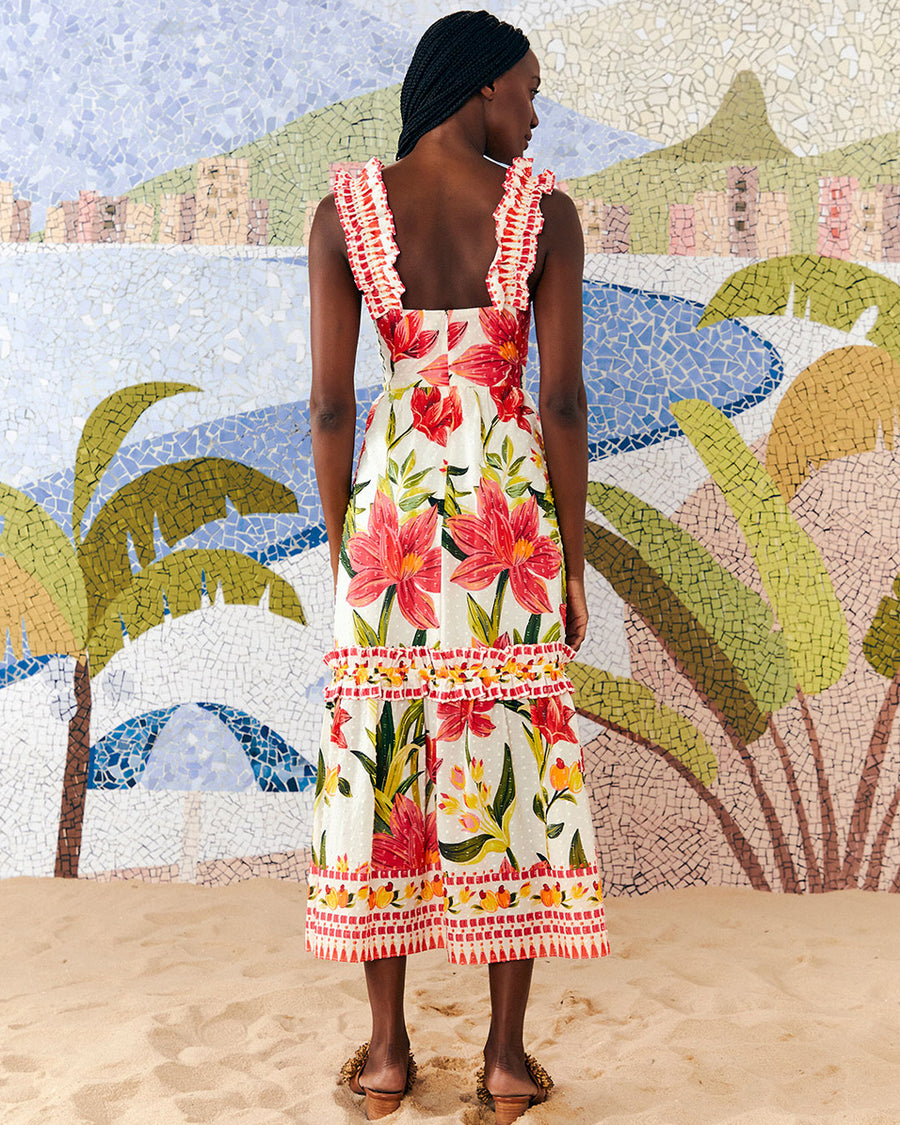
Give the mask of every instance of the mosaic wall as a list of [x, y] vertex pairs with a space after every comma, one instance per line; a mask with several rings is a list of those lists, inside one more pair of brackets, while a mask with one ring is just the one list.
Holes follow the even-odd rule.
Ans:
[[[303, 878], [330, 625], [330, 573], [310, 460], [306, 244], [312, 212], [337, 167], [394, 154], [400, 78], [420, 31], [453, 4], [336, 1], [65, 4], [24, 0], [4, 13], [0, 82], [6, 110], [0, 145], [0, 571], [5, 650], [0, 676], [0, 874], [220, 882], [260, 875]], [[544, 69], [534, 161], [554, 168], [580, 211], [587, 249], [584, 296], [592, 461], [587, 545], [592, 628], [573, 669], [605, 886], [614, 895], [703, 882], [807, 893], [849, 885], [900, 891], [900, 743], [893, 727], [900, 700], [900, 464], [894, 447], [900, 389], [900, 77], [890, 51], [900, 35], [900, 7], [858, 2], [526, 0], [489, 7], [527, 30]], [[377, 393], [380, 374], [372, 330], [364, 330], [358, 358], [360, 419]]]

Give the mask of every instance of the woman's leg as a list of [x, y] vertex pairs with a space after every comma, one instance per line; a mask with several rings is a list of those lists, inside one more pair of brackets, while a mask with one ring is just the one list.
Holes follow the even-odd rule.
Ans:
[[485, 1064], [485, 1085], [493, 1095], [535, 1094], [538, 1089], [526, 1070], [524, 1060], [523, 1025], [532, 976], [533, 960], [528, 959], [491, 964], [489, 970], [491, 1005], [492, 1012], [490, 1030], [484, 1050]]
[[372, 1016], [372, 1030], [368, 1060], [359, 1080], [361, 1085], [373, 1090], [387, 1092], [403, 1090], [406, 1084], [409, 1044], [404, 1012], [404, 992], [407, 957], [392, 957], [365, 962], [366, 983]]

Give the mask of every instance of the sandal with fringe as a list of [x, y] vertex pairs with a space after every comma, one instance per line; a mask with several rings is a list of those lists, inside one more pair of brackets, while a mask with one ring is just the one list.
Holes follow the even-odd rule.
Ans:
[[365, 1098], [365, 1112], [368, 1120], [378, 1120], [389, 1115], [398, 1109], [402, 1100], [415, 1081], [417, 1069], [412, 1052], [409, 1053], [405, 1088], [400, 1091], [377, 1091], [365, 1087], [359, 1082], [359, 1078], [368, 1060], [370, 1042], [364, 1042], [355, 1053], [342, 1067], [340, 1073], [340, 1082], [348, 1085], [352, 1093]]
[[537, 1093], [530, 1095], [492, 1095], [485, 1085], [484, 1076], [484, 1067], [480, 1068], [476, 1076], [476, 1089], [478, 1100], [488, 1106], [494, 1105], [496, 1125], [510, 1125], [530, 1108], [545, 1101], [548, 1093], [555, 1083], [544, 1068], [530, 1054], [525, 1055], [525, 1065], [529, 1075], [538, 1087]]

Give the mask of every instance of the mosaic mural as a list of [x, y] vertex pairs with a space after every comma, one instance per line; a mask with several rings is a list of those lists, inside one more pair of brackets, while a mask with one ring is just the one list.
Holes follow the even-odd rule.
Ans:
[[[392, 156], [399, 127], [398, 86], [420, 31], [454, 6], [437, 0], [212, 4], [188, 0], [165, 12], [130, 0], [91, 5], [27, 0], [4, 14], [0, 82], [7, 110], [0, 145], [0, 607], [6, 643], [0, 676], [0, 876], [50, 875], [212, 883], [262, 876], [303, 879], [308, 854], [332, 583], [310, 459], [307, 241], [313, 210], [339, 168]], [[524, 0], [488, 6], [527, 31], [544, 69], [534, 163], [554, 168], [577, 206], [585, 237], [585, 373], [590, 407], [589, 636], [573, 669], [605, 889], [615, 895], [707, 882], [797, 893], [851, 887], [900, 892], [900, 455], [895, 448], [900, 387], [900, 79], [890, 50], [900, 34], [900, 9], [866, 0], [785, 5], [772, 1]], [[363, 329], [357, 367], [360, 427], [380, 385], [374, 331]]]

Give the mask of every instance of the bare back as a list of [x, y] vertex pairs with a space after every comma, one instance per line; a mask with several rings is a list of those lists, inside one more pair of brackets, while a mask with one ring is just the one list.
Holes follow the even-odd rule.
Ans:
[[[438, 170], [424, 169], [408, 159], [385, 169], [383, 179], [394, 218], [399, 255], [395, 267], [405, 287], [403, 306], [408, 309], [474, 308], [491, 304], [485, 280], [497, 249], [493, 212], [502, 198], [505, 168], [483, 159], [478, 166], [446, 164]], [[540, 242], [538, 263], [533, 276], [537, 276], [540, 268]]]

